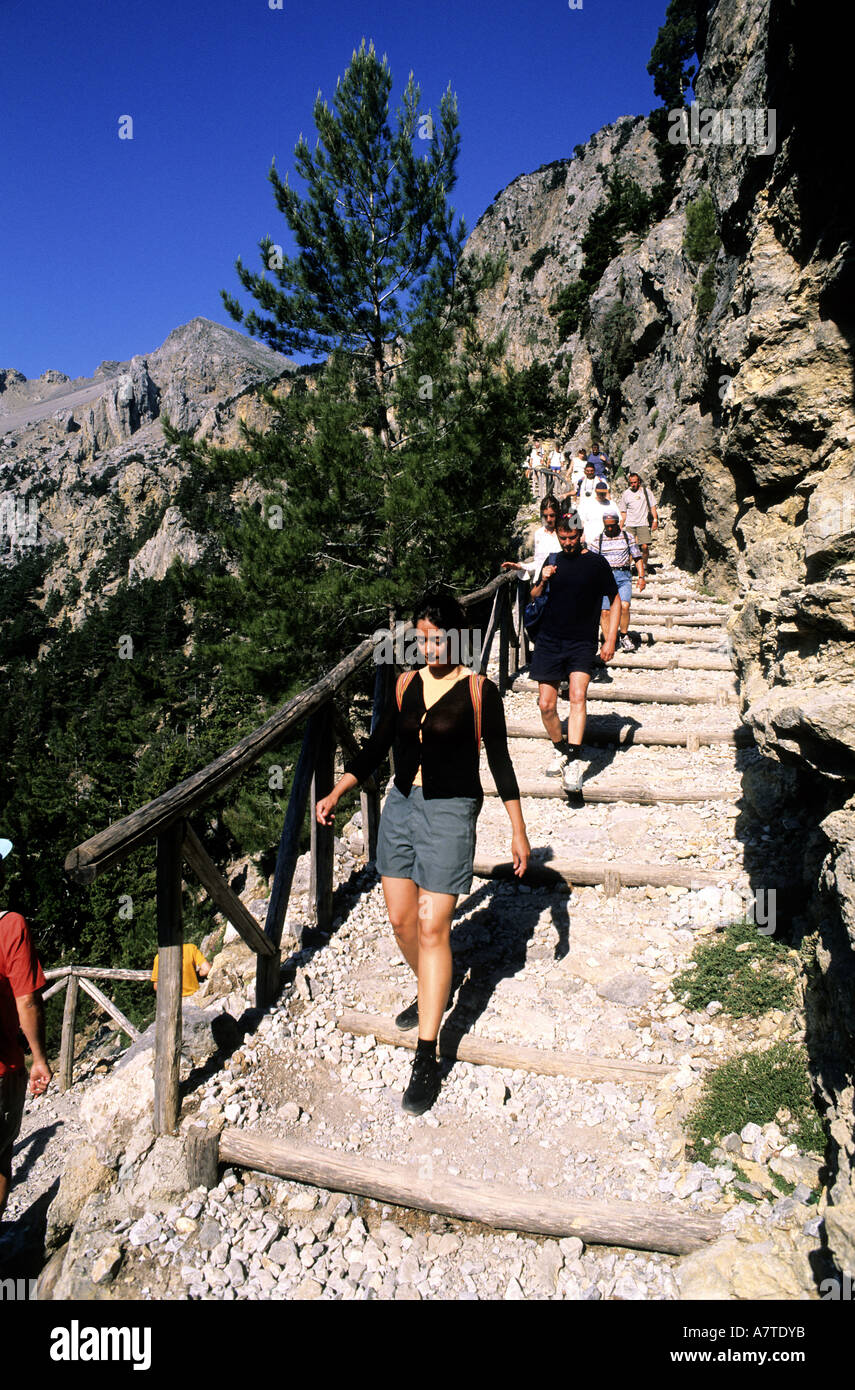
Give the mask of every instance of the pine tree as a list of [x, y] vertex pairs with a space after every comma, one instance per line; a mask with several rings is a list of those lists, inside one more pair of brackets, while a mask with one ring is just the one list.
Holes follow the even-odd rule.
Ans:
[[[278, 414], [272, 430], [245, 432], [251, 458], [245, 469], [269, 491], [262, 504], [247, 508], [230, 536], [239, 571], [207, 596], [229, 626], [218, 652], [236, 684], [272, 700], [292, 678], [304, 685], [322, 662], [343, 654], [358, 638], [406, 611], [425, 584], [442, 581], [459, 588], [485, 580], [508, 552], [515, 515], [524, 495], [519, 463], [535, 409], [545, 412], [537, 383], [503, 365], [504, 341], [484, 342], [476, 330], [477, 296], [501, 274], [500, 262], [464, 255], [465, 228], [446, 199], [455, 182], [459, 135], [455, 97], [446, 91], [436, 119], [420, 112], [420, 92], [410, 75], [399, 110], [390, 118], [391, 72], [364, 41], [338, 85], [331, 108], [319, 95], [313, 113], [320, 137], [313, 152], [301, 137], [294, 158], [307, 192], [300, 196], [272, 168], [269, 180], [298, 250], [286, 257], [268, 236], [259, 243], [263, 269], [256, 274], [237, 262], [238, 278], [260, 308], [247, 314], [228, 293], [223, 298], [234, 317], [275, 349], [326, 358], [293, 377], [285, 398], [266, 397]], [[239, 451], [208, 451], [210, 466], [237, 469]]]

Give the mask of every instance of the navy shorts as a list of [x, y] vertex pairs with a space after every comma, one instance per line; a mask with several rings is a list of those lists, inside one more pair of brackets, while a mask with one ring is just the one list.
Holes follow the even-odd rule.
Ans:
[[382, 876], [411, 879], [424, 891], [457, 895], [468, 893], [472, 884], [477, 819], [481, 804], [479, 799], [464, 797], [425, 799], [421, 787], [412, 786], [408, 798], [393, 784], [387, 795], [378, 830], [376, 868]]
[[590, 676], [597, 649], [596, 641], [570, 641], [553, 638], [541, 633], [537, 638], [529, 669], [531, 680], [559, 685], [573, 672], [580, 672]]

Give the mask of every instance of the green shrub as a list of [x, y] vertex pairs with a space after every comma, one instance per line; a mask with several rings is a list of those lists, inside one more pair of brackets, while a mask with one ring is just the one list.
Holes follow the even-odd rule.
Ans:
[[698, 199], [688, 204], [686, 210], [686, 227], [683, 239], [683, 249], [687, 257], [696, 264], [702, 264], [715, 256], [721, 244], [716, 225], [714, 204], [709, 190], [704, 189]]
[[701, 1096], [688, 1121], [688, 1136], [693, 1149], [700, 1153], [730, 1132], [740, 1132], [747, 1123], [763, 1126], [772, 1122], [781, 1108], [790, 1110], [795, 1125], [793, 1137], [803, 1150], [823, 1154], [825, 1146], [824, 1128], [814, 1103], [808, 1068], [808, 1059], [804, 1049], [792, 1043], [780, 1042], [764, 1052], [748, 1053], [730, 1060], [706, 1076]]
[[612, 394], [620, 390], [620, 384], [632, 369], [634, 358], [632, 338], [636, 322], [636, 315], [630, 306], [623, 302], [617, 302], [606, 314], [601, 327], [601, 365], [603, 386], [607, 393]]
[[657, 446], [661, 446], [667, 434], [667, 425], [663, 424], [660, 428], [657, 437]]
[[577, 280], [564, 287], [550, 306], [549, 311], [550, 315], [558, 319], [557, 326], [560, 338], [565, 339], [578, 329], [587, 325], [590, 312], [589, 303], [591, 290], [583, 281]]
[[715, 268], [711, 262], [704, 270], [695, 289], [695, 299], [699, 318], [706, 318], [712, 310], [716, 298], [715, 281]]
[[[733, 1017], [757, 1016], [773, 1008], [788, 1009], [794, 1004], [794, 974], [786, 946], [770, 937], [759, 934], [755, 924], [749, 921], [733, 923], [713, 940], [699, 943], [691, 954], [694, 968], [677, 975], [672, 987], [674, 994], [692, 1010], [702, 1009], [713, 1000], [720, 1001], [725, 1011]], [[737, 947], [746, 945], [751, 949], [738, 952]]]
[[528, 263], [521, 272], [521, 279], [531, 281], [549, 256], [554, 254], [554, 247], [548, 244], [542, 247], [533, 254]]

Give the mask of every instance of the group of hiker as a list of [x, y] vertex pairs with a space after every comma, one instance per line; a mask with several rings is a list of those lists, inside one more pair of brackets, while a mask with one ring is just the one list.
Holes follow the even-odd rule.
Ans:
[[[391, 751], [395, 773], [379, 823], [376, 859], [390, 923], [401, 953], [417, 979], [417, 996], [394, 1020], [399, 1030], [419, 1029], [416, 1053], [402, 1103], [406, 1112], [419, 1116], [434, 1104], [442, 1083], [436, 1043], [442, 1018], [454, 1001], [450, 931], [458, 899], [471, 891], [477, 820], [484, 797], [478, 769], [481, 743], [511, 826], [510, 856], [515, 877], [523, 877], [531, 855], [516, 778], [509, 752], [502, 700], [495, 684], [457, 661], [468, 619], [456, 599], [440, 589], [426, 595], [413, 614], [412, 625], [420, 637], [422, 665], [399, 676], [382, 718], [329, 794], [315, 804], [318, 824], [332, 826], [338, 801], [372, 775]], [[563, 497], [551, 491], [541, 504], [541, 525], [534, 537], [534, 557], [505, 563], [531, 581], [529, 610], [536, 609], [537, 629], [529, 674], [538, 684], [539, 711], [553, 749], [545, 775], [561, 776], [566, 792], [578, 795], [582, 785], [587, 693], [597, 655], [603, 664], [613, 659], [618, 641], [624, 651], [635, 651], [628, 633], [633, 565], [637, 568], [639, 592], [644, 589], [647, 552], [658, 521], [655, 500], [637, 473], [629, 473], [626, 489], [616, 503], [609, 496], [607, 458], [598, 450], [592, 457], [580, 450], [568, 470], [555, 449], [544, 464], [529, 457], [529, 467], [550, 467], [569, 484]], [[570, 707], [565, 731], [557, 711], [558, 691], [567, 681]]]

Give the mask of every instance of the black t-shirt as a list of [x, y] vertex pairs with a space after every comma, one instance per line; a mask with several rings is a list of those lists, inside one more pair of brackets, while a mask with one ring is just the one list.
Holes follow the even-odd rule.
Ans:
[[540, 628], [540, 634], [558, 640], [596, 643], [598, 636], [602, 599], [604, 595], [612, 602], [618, 591], [611, 567], [605, 559], [587, 550], [571, 557], [562, 551], [556, 558], [552, 556], [544, 563], [556, 565], [556, 572], [549, 580], [549, 593]]

